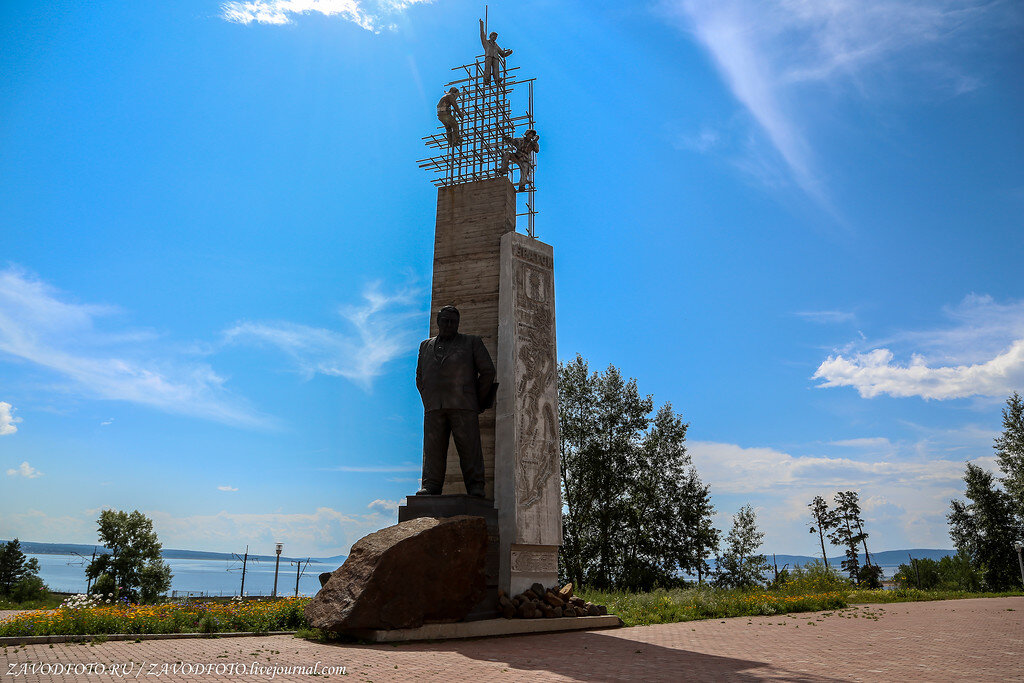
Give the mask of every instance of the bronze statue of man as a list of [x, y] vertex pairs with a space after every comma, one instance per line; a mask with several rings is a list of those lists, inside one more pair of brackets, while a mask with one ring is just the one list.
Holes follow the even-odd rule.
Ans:
[[462, 140], [459, 128], [459, 123], [453, 115], [453, 113], [461, 119], [464, 115], [458, 104], [458, 98], [460, 94], [460, 90], [456, 87], [451, 87], [447, 93], [441, 97], [437, 104], [437, 117], [444, 126], [446, 131], [446, 136], [449, 146], [454, 147], [461, 145]]
[[520, 172], [519, 192], [524, 192], [527, 184], [531, 181], [531, 176], [533, 167], [531, 153], [539, 153], [539, 136], [534, 129], [528, 129], [522, 138], [512, 138], [502, 135], [504, 142], [511, 146], [511, 150], [506, 150], [502, 155], [502, 163], [498, 175], [505, 176], [509, 171], [510, 160], [519, 166]]
[[493, 77], [496, 86], [501, 86], [501, 81], [500, 72], [501, 60], [513, 53], [511, 49], [506, 50], [501, 48], [496, 42], [497, 32], [491, 32], [489, 36], [486, 35], [483, 19], [479, 20], [480, 40], [485, 53], [484, 78], [484, 85], [487, 86]]
[[438, 335], [420, 343], [415, 382], [424, 406], [422, 486], [417, 495], [437, 495], [441, 493], [445, 475], [447, 454], [450, 436], [454, 439], [467, 492], [470, 496], [485, 497], [484, 467], [478, 417], [493, 399], [495, 367], [480, 337], [458, 333], [460, 314], [454, 306], [445, 306], [437, 313]]

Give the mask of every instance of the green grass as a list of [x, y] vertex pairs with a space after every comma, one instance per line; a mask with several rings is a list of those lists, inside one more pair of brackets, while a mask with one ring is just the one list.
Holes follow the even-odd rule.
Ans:
[[921, 590], [909, 588], [899, 588], [894, 590], [851, 590], [848, 595], [848, 600], [851, 604], [907, 602], [962, 599], [1024, 596], [1024, 592], [1020, 591], [998, 592], [970, 592], [947, 590]]
[[52, 609], [58, 607], [66, 596], [57, 594], [46, 593], [45, 597], [33, 600], [22, 602], [14, 602], [10, 600], [0, 598], [0, 610], [25, 610]]
[[627, 626], [658, 624], [715, 618], [769, 615], [845, 608], [847, 604], [845, 595], [839, 591], [792, 593], [788, 591], [767, 591], [763, 589], [743, 590], [724, 590], [702, 586], [688, 589], [657, 590], [649, 593], [633, 593], [621, 591], [606, 592], [582, 590], [577, 593], [586, 600], [607, 606], [609, 612], [620, 617]]

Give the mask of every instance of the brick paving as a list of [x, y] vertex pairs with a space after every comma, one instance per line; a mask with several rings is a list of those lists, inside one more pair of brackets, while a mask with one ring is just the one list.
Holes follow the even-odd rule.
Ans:
[[[702, 621], [613, 630], [396, 645], [319, 644], [288, 636], [76, 644], [34, 645], [1, 649], [4, 681], [113, 681], [123, 677], [124, 667], [111, 676], [111, 666], [134, 664], [129, 678], [175, 681], [225, 680], [239, 683], [270, 680], [272, 667], [318, 667], [316, 676], [299, 672], [275, 674], [274, 681], [304, 681], [342, 678], [338, 671], [324, 677], [323, 667], [346, 667], [345, 681], [474, 681], [742, 681], [1024, 681], [1024, 597], [859, 606], [830, 612]], [[84, 665], [104, 663], [107, 673], [54, 674], [54, 665]], [[199, 672], [198, 667], [221, 664], [220, 672]]]

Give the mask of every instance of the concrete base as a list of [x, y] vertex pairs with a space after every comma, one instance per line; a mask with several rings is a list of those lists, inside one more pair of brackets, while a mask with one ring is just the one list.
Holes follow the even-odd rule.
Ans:
[[425, 625], [420, 628], [387, 630], [362, 630], [346, 631], [347, 634], [372, 642], [402, 642], [413, 641], [458, 639], [580, 630], [600, 629], [621, 627], [623, 623], [616, 615], [599, 616], [525, 619], [492, 619], [476, 621]]

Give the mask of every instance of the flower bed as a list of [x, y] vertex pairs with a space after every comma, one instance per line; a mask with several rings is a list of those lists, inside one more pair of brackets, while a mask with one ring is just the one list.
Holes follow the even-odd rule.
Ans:
[[0, 637], [21, 636], [130, 634], [245, 632], [260, 633], [281, 630], [295, 630], [306, 626], [303, 609], [309, 598], [287, 598], [269, 601], [234, 601], [229, 604], [202, 602], [189, 602], [184, 604], [140, 605], [107, 603], [98, 599], [75, 596], [56, 609], [25, 612], [10, 617], [0, 623]]

